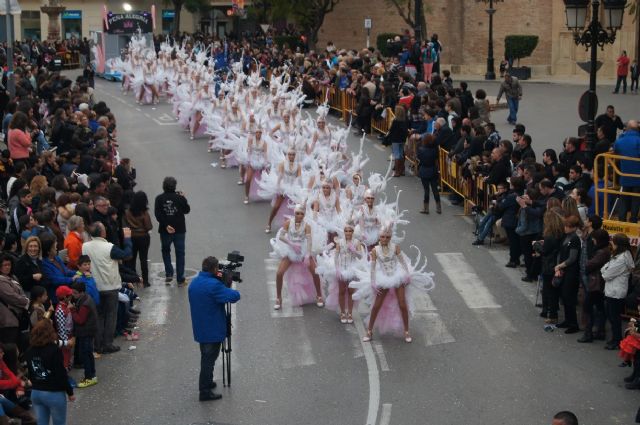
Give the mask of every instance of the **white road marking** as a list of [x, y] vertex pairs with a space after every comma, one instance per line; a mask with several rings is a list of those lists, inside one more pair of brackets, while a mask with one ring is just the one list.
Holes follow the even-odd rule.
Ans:
[[504, 265], [507, 260], [505, 256], [506, 251], [500, 250], [488, 249], [488, 251], [497, 263], [497, 268], [502, 270], [505, 276], [507, 276], [527, 299], [535, 306], [537, 287], [537, 281], [532, 283], [523, 282], [520, 280], [523, 275], [518, 268], [512, 269], [504, 267]]
[[381, 343], [377, 341], [374, 341], [373, 344], [374, 350], [377, 354], [380, 365], [380, 370], [384, 372], [386, 372], [390, 371], [390, 370], [386, 356], [383, 347]]
[[377, 422], [378, 413], [380, 402], [380, 377], [378, 367], [373, 349], [371, 343], [362, 341], [362, 339], [366, 334], [365, 329], [360, 316], [357, 310], [354, 314], [354, 320], [355, 326], [358, 332], [363, 350], [368, 371], [369, 395], [368, 411], [366, 425], [375, 425]]
[[501, 308], [492, 295], [467, 261], [462, 253], [457, 253], [435, 253], [435, 257], [441, 265], [445, 273], [456, 290], [470, 309], [485, 308]]
[[392, 404], [390, 403], [384, 403], [382, 406], [382, 410], [380, 422], [379, 424], [382, 425], [390, 425]]
[[458, 293], [459, 293], [468, 307], [474, 311], [481, 322], [491, 336], [496, 336], [510, 332], [515, 332], [516, 330], [510, 321], [501, 310], [501, 306], [496, 301], [493, 296], [480, 278], [475, 272], [462, 253], [435, 253], [435, 257], [440, 263], [445, 273]]
[[289, 346], [287, 350], [281, 355], [282, 363], [284, 369], [290, 369], [298, 367], [316, 365], [316, 360], [313, 354], [311, 341], [303, 322], [298, 322], [291, 325], [289, 321], [285, 330], [288, 337], [293, 338], [294, 344]]
[[[424, 339], [426, 346], [438, 345], [455, 342], [455, 338], [450, 334], [440, 315], [436, 312], [416, 312], [414, 315], [415, 321], [424, 322], [424, 326], [419, 326], [420, 332]], [[412, 329], [416, 329], [415, 324]]]
[[161, 126], [165, 126], [178, 125], [178, 123], [176, 122], [160, 122], [158, 119], [154, 118], [153, 117], [153, 121], [157, 123], [157, 124]]

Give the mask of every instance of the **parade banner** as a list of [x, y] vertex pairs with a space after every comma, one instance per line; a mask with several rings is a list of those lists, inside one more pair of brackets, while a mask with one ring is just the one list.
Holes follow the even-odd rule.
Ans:
[[109, 11], [104, 27], [105, 31], [110, 34], [133, 34], [138, 32], [139, 29], [142, 33], [149, 33], [153, 32], [153, 24], [151, 14], [148, 12], [135, 12], [119, 14], [115, 14]]

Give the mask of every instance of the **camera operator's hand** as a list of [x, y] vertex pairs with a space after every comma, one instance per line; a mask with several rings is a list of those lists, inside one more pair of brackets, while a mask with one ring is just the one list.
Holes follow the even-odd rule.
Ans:
[[131, 229], [127, 227], [126, 227], [124, 228], [123, 229], [123, 235], [125, 239], [131, 238]]

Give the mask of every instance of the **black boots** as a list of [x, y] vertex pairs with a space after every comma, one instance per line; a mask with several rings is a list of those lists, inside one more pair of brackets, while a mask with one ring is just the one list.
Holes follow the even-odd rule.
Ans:
[[577, 340], [577, 342], [582, 343], [589, 343], [593, 342], [594, 338], [593, 337], [592, 331], [586, 329], [582, 337]]
[[420, 211], [421, 214], [429, 214], [429, 203], [427, 202], [423, 202], [423, 209], [421, 210]]

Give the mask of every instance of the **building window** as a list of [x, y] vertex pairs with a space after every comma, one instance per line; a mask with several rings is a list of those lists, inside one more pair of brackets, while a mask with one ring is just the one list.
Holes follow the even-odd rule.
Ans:
[[21, 36], [23, 40], [29, 39], [34, 40], [41, 40], [41, 32], [40, 11], [27, 10], [23, 10], [20, 16], [22, 33]]
[[62, 27], [62, 35], [65, 39], [69, 39], [73, 38], [80, 39], [82, 36], [82, 10], [67, 10], [62, 13], [61, 17]]
[[162, 12], [162, 29], [163, 33], [173, 33], [175, 30], [175, 10], [163, 9]]

